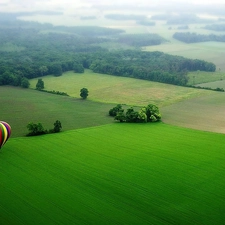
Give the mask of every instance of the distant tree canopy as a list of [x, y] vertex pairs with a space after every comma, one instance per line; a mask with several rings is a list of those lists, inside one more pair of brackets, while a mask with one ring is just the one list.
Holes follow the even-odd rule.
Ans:
[[133, 46], [139, 47], [143, 46], [158, 45], [164, 42], [166, 42], [166, 40], [157, 34], [149, 34], [143, 33], [145, 34], [124, 34], [119, 36], [118, 38], [118, 42], [120, 43], [127, 44]]
[[[120, 34], [124, 31], [113, 29], [98, 27], [73, 27], [53, 26], [49, 24], [41, 24], [33, 22], [18, 21], [14, 20], [2, 23], [0, 30], [0, 85], [11, 85], [27, 87], [27, 79], [45, 76], [49, 74], [59, 76], [66, 71], [73, 71], [77, 73], [83, 73], [85, 69], [90, 69], [98, 73], [130, 77], [178, 85], [186, 85], [188, 80], [187, 73], [189, 71], [201, 70], [208, 71], [215, 71], [215, 65], [211, 63], [200, 60], [193, 60], [178, 56], [174, 56], [158, 52], [145, 52], [138, 49], [138, 47], [155, 44], [159, 44], [165, 41], [163, 38], [155, 34]], [[114, 42], [133, 46], [138, 50], [118, 50], [110, 51], [99, 46], [101, 44]], [[47, 29], [53, 32], [42, 33], [40, 29]], [[65, 33], [60, 32], [65, 30]]]
[[212, 24], [204, 26], [203, 28], [208, 30], [219, 31], [217, 32], [225, 31], [225, 24], [224, 23], [222, 24]]
[[187, 43], [205, 42], [209, 41], [224, 42], [225, 42], [225, 35], [221, 35], [209, 34], [210, 35], [199, 34], [187, 32], [177, 32], [173, 35], [173, 39], [174, 38], [180, 41]]
[[122, 122], [138, 123], [155, 122], [160, 121], [161, 119], [161, 115], [157, 106], [153, 104], [150, 104], [145, 107], [143, 107], [138, 111], [136, 111], [131, 107], [127, 109], [126, 113], [125, 114], [123, 107], [122, 109], [122, 105], [118, 105], [115, 107], [109, 110], [109, 115], [114, 117], [115, 119], [116, 120]]

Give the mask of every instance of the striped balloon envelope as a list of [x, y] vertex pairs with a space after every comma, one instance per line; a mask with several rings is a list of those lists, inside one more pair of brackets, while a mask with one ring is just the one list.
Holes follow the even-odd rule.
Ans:
[[11, 132], [11, 128], [9, 124], [3, 121], [0, 121], [0, 148], [4, 145], [10, 136]]

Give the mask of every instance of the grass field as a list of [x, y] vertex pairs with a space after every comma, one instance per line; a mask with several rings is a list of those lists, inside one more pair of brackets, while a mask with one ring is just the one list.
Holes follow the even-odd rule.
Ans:
[[[72, 72], [67, 72], [63, 74], [63, 76], [58, 77], [50, 76], [42, 77], [45, 85], [45, 90], [52, 90], [63, 91], [74, 97], [80, 98], [80, 89], [84, 87], [88, 88], [89, 92], [88, 99], [95, 101], [101, 102], [114, 103], [119, 103], [123, 104], [144, 106], [150, 103], [154, 103], [160, 107], [166, 105], [186, 99], [192, 98], [201, 95], [206, 95], [212, 93], [208, 91], [190, 88], [186, 88], [178, 86], [170, 85], [159, 83], [124, 77], [111, 76], [109, 75], [94, 73], [90, 70], [86, 70], [84, 74], [79, 74]], [[35, 88], [38, 78], [30, 80], [31, 88]]]
[[199, 59], [215, 63], [216, 67], [217, 65], [217, 70], [220, 68], [222, 72], [225, 72], [224, 58], [225, 56], [225, 43], [217, 42], [205, 42], [199, 43], [187, 44], [180, 42], [172, 42], [168, 43], [162, 44], [158, 46], [153, 46], [145, 47], [144, 50], [147, 51], [162, 51], [169, 54], [182, 56], [193, 59]]
[[29, 89], [24, 89], [6, 86], [0, 86], [0, 101], [1, 109], [0, 116], [1, 120], [6, 121], [12, 126], [12, 137], [23, 136], [27, 134], [28, 130], [26, 127], [28, 123], [32, 122], [36, 123], [41, 122], [44, 128], [48, 130], [52, 128], [55, 121], [60, 119], [64, 131], [74, 129], [95, 126], [110, 123], [114, 120], [108, 116], [108, 110], [116, 105], [110, 104], [94, 102], [87, 100], [86, 101], [69, 97], [50, 94]]
[[[220, 81], [225, 79], [225, 73], [223, 72], [208, 72], [200, 71], [197, 71], [193, 72], [189, 72], [188, 74], [189, 80], [188, 85], [194, 85], [201, 86], [196, 84], [204, 84], [209, 82]], [[218, 87], [213, 87], [216, 88]]]
[[225, 116], [224, 118], [225, 106], [224, 104], [225, 100], [225, 92], [215, 92], [209, 96], [202, 96], [184, 101], [168, 106], [162, 108], [161, 110], [163, 117], [163, 121], [166, 123], [186, 127], [220, 133], [225, 133]]
[[214, 88], [223, 88], [225, 91], [225, 80], [217, 80], [219, 81], [210, 82], [197, 85], [201, 87], [207, 87], [212, 88], [216, 89]]
[[161, 123], [151, 124], [126, 124], [117, 123], [108, 125], [65, 132], [58, 134], [27, 138], [14, 138], [9, 140], [2, 149], [0, 153], [0, 223], [6, 225], [67, 224], [141, 224], [164, 225], [169, 224], [222, 225], [225, 220], [225, 172], [224, 135], [209, 133], [169, 126]]

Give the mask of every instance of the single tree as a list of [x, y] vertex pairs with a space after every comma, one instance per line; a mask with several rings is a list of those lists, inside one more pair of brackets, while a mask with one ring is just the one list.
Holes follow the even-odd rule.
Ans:
[[21, 80], [21, 87], [26, 88], [28, 88], [30, 85], [29, 80], [27, 78], [23, 77]]
[[82, 88], [80, 91], [80, 96], [84, 99], [86, 99], [88, 95], [88, 91], [89, 92], [87, 88]]
[[53, 129], [54, 133], [56, 133], [60, 132], [60, 131], [62, 127], [61, 122], [59, 120], [55, 120], [57, 121], [54, 123], [54, 128]]
[[44, 81], [42, 79], [38, 79], [36, 86], [36, 89], [39, 90], [43, 90], [44, 88]]

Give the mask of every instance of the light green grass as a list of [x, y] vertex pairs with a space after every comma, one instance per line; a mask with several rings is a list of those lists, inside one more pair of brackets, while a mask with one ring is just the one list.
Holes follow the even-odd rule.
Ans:
[[203, 87], [207, 87], [215, 89], [218, 88], [223, 88], [225, 91], [225, 81], [223, 76], [222, 80], [211, 82], [200, 84], [197, 86]]
[[203, 42], [199, 43], [187, 44], [179, 42], [178, 43], [174, 42], [173, 42], [162, 44], [158, 46], [153, 46], [145, 47], [144, 50], [147, 51], [162, 51], [169, 54], [182, 56], [193, 59], [199, 59], [215, 63], [216, 67], [217, 65], [217, 70], [219, 70], [219, 67], [224, 73], [225, 69], [224, 60], [223, 60], [225, 56], [225, 43], [217, 42]]
[[0, 106], [1, 104], [0, 120], [6, 121], [12, 126], [12, 137], [23, 136], [28, 133], [27, 124], [31, 122], [37, 123], [39, 122], [48, 130], [53, 128], [53, 123], [57, 120], [61, 121], [63, 131], [68, 130], [86, 127], [96, 126], [104, 124], [110, 123], [114, 120], [108, 116], [108, 110], [116, 105], [94, 102], [69, 97], [50, 94], [29, 89], [24, 89], [6, 86], [0, 86]]
[[218, 72], [220, 71], [214, 72], [209, 72], [199, 71], [195, 71], [193, 72], [189, 72], [188, 75], [189, 78], [188, 85], [195, 85], [205, 83], [216, 81], [224, 80], [225, 78], [225, 73], [223, 72]]
[[138, 224], [167, 225], [171, 224], [202, 225], [220, 225], [224, 223], [225, 197], [224, 135], [179, 128], [159, 123], [153, 124], [123, 124], [117, 123], [115, 124], [67, 132], [58, 134], [27, 138], [13, 138], [8, 141], [0, 153], [0, 220], [3, 225], [33, 225], [46, 224], [50, 225], [94, 224]]
[[[190, 98], [195, 97], [199, 95], [206, 95], [211, 93], [210, 91], [200, 90], [196, 89], [164, 84], [160, 83], [124, 77], [113, 76], [102, 74], [94, 73], [90, 70], [86, 70], [84, 74], [80, 74], [72, 72], [65, 72], [62, 76], [58, 77], [50, 76], [42, 77], [45, 85], [45, 90], [53, 90], [62, 91], [67, 93], [71, 96], [76, 97], [80, 97], [80, 89], [84, 87], [88, 88], [89, 92], [88, 100], [89, 99], [94, 101], [121, 104], [135, 105], [144, 106], [151, 103], [159, 106], [159, 107]], [[36, 83], [38, 78], [30, 80], [31, 88], [35, 88]]]

